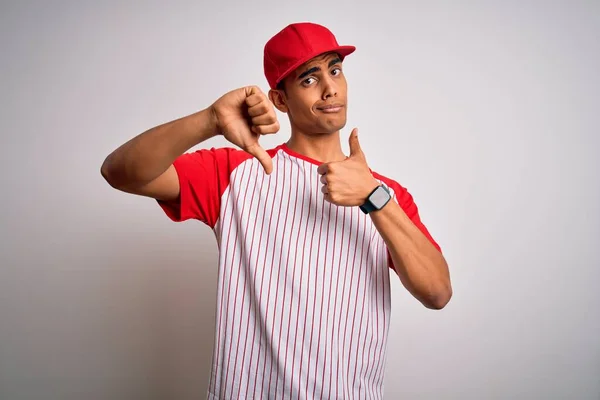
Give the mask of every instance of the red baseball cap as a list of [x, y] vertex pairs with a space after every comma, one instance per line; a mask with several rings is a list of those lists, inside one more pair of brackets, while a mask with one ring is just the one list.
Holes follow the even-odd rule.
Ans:
[[354, 52], [356, 48], [352, 46], [340, 46], [332, 32], [325, 27], [314, 23], [303, 22], [290, 24], [270, 39], [266, 44], [264, 50], [264, 72], [271, 89], [275, 89], [279, 82], [301, 65], [315, 57], [328, 52], [338, 52], [342, 60], [348, 55]]

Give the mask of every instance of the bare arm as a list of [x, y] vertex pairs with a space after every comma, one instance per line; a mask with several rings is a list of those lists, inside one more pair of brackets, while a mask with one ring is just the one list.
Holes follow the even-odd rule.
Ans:
[[[393, 198], [380, 210], [369, 213], [374, 225], [384, 240], [389, 251], [397, 273], [405, 288], [427, 308], [441, 309], [448, 303], [452, 295], [452, 290], [448, 266], [444, 257], [406, 214], [399, 204]], [[354, 128], [349, 140], [351, 155], [343, 161], [322, 164], [319, 168], [323, 185], [322, 189], [326, 200], [341, 206], [358, 206], [363, 204], [369, 193], [380, 184], [369, 171], [365, 156], [360, 147], [357, 135], [358, 130]]]
[[101, 168], [101, 173], [110, 185], [119, 190], [169, 201], [177, 199], [180, 190], [177, 174], [172, 165], [176, 158], [194, 146], [216, 135], [217, 131], [215, 119], [210, 109], [206, 109], [190, 115], [155, 127], [135, 137], [119, 147], [106, 158]]
[[259, 136], [263, 134], [274, 134], [280, 129], [273, 106], [257, 86], [248, 86], [226, 93], [208, 108], [187, 116], [155, 127], [135, 137], [112, 152], [105, 160], [101, 168], [102, 175], [110, 185], [119, 190], [167, 201], [176, 201], [180, 193], [179, 181], [173, 162], [190, 148], [221, 133], [227, 140], [243, 149], [257, 158], [269, 174], [272, 169], [272, 161], [269, 155], [258, 143]]
[[388, 204], [380, 210], [370, 213], [373, 223], [386, 243], [399, 278], [408, 291], [425, 306], [432, 309], [441, 309], [448, 303], [452, 295], [452, 291], [448, 266], [443, 256], [412, 222], [395, 200], [390, 200]]

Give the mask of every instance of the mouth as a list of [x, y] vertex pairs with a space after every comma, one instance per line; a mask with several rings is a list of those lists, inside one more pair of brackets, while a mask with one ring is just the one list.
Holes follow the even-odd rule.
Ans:
[[328, 105], [321, 107], [317, 107], [318, 110], [323, 112], [326, 113], [336, 113], [340, 111], [344, 108], [344, 105], [342, 104], [330, 104], [332, 105]]

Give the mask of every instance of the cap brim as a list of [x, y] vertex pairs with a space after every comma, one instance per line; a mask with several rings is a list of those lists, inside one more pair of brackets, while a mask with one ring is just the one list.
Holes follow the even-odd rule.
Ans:
[[275, 87], [291, 73], [303, 64], [318, 56], [322, 54], [333, 52], [339, 53], [343, 60], [347, 56], [354, 52], [357, 48], [354, 46], [345, 45], [347, 46], [340, 46], [329, 49], [325, 51], [320, 51], [316, 53], [307, 55], [299, 60], [285, 71], [278, 80], [275, 81]]

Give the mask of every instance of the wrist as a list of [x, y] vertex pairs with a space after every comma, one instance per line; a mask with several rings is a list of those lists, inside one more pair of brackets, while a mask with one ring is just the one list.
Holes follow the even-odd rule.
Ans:
[[218, 124], [218, 118], [216, 112], [214, 108], [214, 105], [212, 105], [203, 111], [207, 113], [207, 115], [208, 119], [206, 127], [207, 133], [208, 131], [211, 136], [217, 136], [221, 133]]
[[366, 202], [368, 198], [377, 187], [381, 185], [378, 181], [373, 178], [365, 185], [365, 190], [363, 190], [363, 194], [361, 197], [362, 203]]
[[195, 136], [194, 141], [198, 144], [202, 142], [218, 135], [219, 133], [216, 116], [211, 106], [198, 112], [193, 115], [194, 121], [193, 123], [194, 127], [193, 131]]
[[391, 195], [389, 190], [386, 185], [381, 183], [377, 182], [377, 184], [371, 192], [370, 191], [360, 208], [365, 214], [369, 214], [381, 210], [388, 204], [391, 199]]

